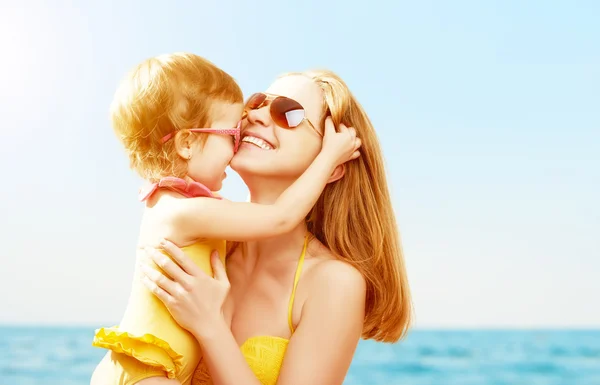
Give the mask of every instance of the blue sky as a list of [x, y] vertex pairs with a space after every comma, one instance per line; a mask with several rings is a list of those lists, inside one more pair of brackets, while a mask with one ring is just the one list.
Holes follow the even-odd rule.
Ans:
[[[185, 50], [206, 57], [236, 77], [246, 95], [266, 88], [279, 73], [315, 68], [330, 68], [342, 76], [368, 112], [382, 141], [394, 203], [401, 228], [419, 327], [580, 327], [600, 325], [600, 307], [596, 305], [600, 289], [600, 96], [600, 4], [593, 1], [469, 1], [311, 2], [262, 1], [258, 2], [127, 1], [4, 1], [0, 7], [0, 110], [2, 117], [0, 228], [2, 275], [0, 282], [0, 322], [95, 324], [118, 321], [125, 307], [134, 263], [134, 250], [142, 207], [135, 198], [140, 181], [133, 173], [108, 123], [108, 107], [118, 82], [131, 67], [150, 56]], [[244, 200], [247, 193], [239, 178], [231, 172], [222, 193], [232, 200]]]

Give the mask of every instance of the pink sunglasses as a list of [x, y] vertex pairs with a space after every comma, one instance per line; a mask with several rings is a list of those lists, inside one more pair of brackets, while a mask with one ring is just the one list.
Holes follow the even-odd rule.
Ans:
[[[236, 128], [226, 129], [201, 128], [193, 128], [189, 129], [190, 132], [201, 133], [211, 133], [225, 135], [230, 135], [234, 137], [234, 154], [238, 150], [240, 142], [241, 132], [241, 125], [242, 121], [240, 120], [238, 123]], [[177, 132], [173, 132], [168, 134], [161, 139], [161, 143], [163, 144], [169, 141]]]

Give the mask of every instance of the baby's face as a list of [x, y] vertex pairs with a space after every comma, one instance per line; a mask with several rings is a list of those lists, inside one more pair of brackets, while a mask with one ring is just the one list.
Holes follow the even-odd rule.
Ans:
[[[203, 184], [213, 191], [219, 191], [226, 176], [225, 170], [234, 154], [234, 141], [231, 135], [209, 134], [207, 139], [203, 146], [199, 141], [194, 144], [192, 156], [188, 163], [188, 176], [194, 180]], [[237, 103], [233, 104], [220, 102], [214, 104], [211, 113], [212, 126], [205, 128], [220, 129], [231, 129], [236, 127], [242, 116], [243, 108], [243, 103]]]

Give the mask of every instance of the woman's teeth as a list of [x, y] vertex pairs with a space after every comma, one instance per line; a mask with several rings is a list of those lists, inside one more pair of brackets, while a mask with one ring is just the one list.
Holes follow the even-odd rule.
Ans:
[[272, 150], [273, 148], [270, 144], [263, 140], [259, 138], [251, 136], [246, 136], [240, 141], [253, 144], [262, 149], [267, 150]]

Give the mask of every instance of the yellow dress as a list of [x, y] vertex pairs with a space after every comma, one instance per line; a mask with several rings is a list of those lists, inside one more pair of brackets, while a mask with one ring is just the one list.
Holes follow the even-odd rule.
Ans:
[[[133, 360], [113, 354], [109, 378], [107, 384], [129, 385], [146, 378], [157, 376], [165, 376], [178, 379], [182, 384], [189, 384], [201, 356], [201, 351], [197, 341], [191, 334], [178, 325], [162, 302], [141, 283], [141, 273], [136, 271], [132, 292], [126, 312], [119, 326], [97, 329], [92, 345], [135, 358], [137, 362]], [[224, 259], [225, 253], [225, 241], [214, 240], [195, 243], [181, 249], [206, 272], [212, 275], [210, 260], [210, 252], [216, 249]]]
[[[183, 385], [190, 384], [194, 372], [200, 360], [201, 351], [197, 341], [191, 334], [177, 324], [163, 303], [143, 285], [141, 272], [136, 269], [128, 305], [123, 318], [118, 326], [97, 329], [93, 342], [94, 346], [108, 349], [113, 352], [101, 362], [93, 376], [102, 384], [113, 385], [131, 385], [143, 379], [158, 376], [178, 379]], [[225, 240], [204, 240], [181, 248], [191, 259], [208, 274], [212, 275], [210, 256], [212, 250], [217, 250], [221, 258], [225, 263], [226, 245]], [[141, 200], [145, 200], [159, 188], [169, 188], [190, 197], [199, 196], [213, 196], [204, 186], [194, 183], [187, 184], [176, 178], [167, 178], [145, 190]]]
[[[288, 339], [274, 336], [256, 336], [248, 339], [241, 345], [240, 349], [248, 364], [255, 375], [263, 385], [276, 385], [289, 341]], [[292, 312], [296, 289], [301, 274], [307, 246], [308, 242], [308, 237], [306, 237], [302, 253], [299, 259], [294, 278], [293, 285], [288, 307], [288, 323], [291, 333], [295, 333], [292, 321]], [[209, 373], [205, 364], [202, 359], [193, 377], [192, 385], [212, 385]]]

